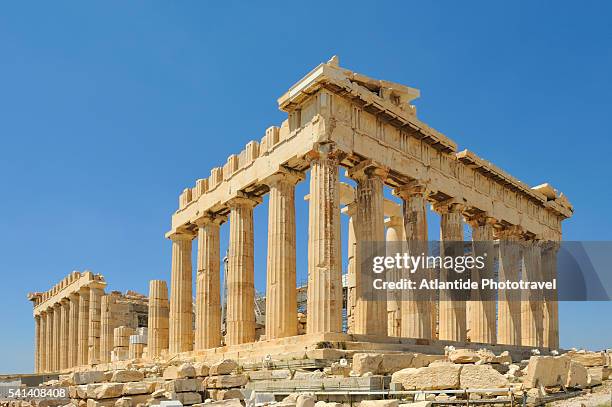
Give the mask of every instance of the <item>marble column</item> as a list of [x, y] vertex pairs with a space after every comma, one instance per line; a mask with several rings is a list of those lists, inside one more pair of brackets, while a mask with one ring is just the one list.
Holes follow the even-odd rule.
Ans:
[[59, 369], [64, 370], [69, 368], [68, 361], [68, 342], [69, 330], [71, 322], [69, 316], [69, 300], [64, 298], [61, 302], [61, 306], [60, 313], [61, 311], [60, 322], [60, 330], [59, 353]]
[[[498, 332], [497, 336], [498, 344], [513, 345], [521, 345], [521, 310], [520, 293], [516, 290], [504, 290], [498, 290]], [[521, 250], [520, 245], [521, 231], [519, 227], [511, 226], [499, 231], [499, 281], [519, 281], [521, 272]]]
[[99, 363], [100, 341], [101, 311], [101, 298], [104, 292], [101, 288], [92, 286], [90, 289], [89, 312], [89, 328], [88, 333], [89, 337], [88, 342], [88, 364], [93, 365]]
[[332, 150], [331, 144], [319, 145], [318, 150], [311, 154], [310, 169], [309, 231], [308, 240], [308, 280], [307, 303], [307, 333], [342, 332], [342, 310], [343, 304], [342, 291], [341, 248], [338, 169], [339, 160]]
[[[401, 186], [395, 192], [402, 200], [403, 222], [403, 231], [407, 252], [414, 256], [427, 256], [428, 252], [427, 203], [427, 191], [425, 186], [417, 183]], [[430, 339], [434, 337], [435, 328], [434, 307], [432, 303], [431, 292], [424, 290], [402, 290], [401, 336], [408, 338]], [[414, 273], [404, 272], [401, 277], [419, 281], [423, 279], [432, 279], [431, 270], [424, 268], [419, 268]]]
[[54, 353], [54, 349], [53, 347], [54, 343], [53, 338], [54, 316], [53, 308], [49, 307], [46, 311], [46, 362], [47, 372], [54, 372], [55, 370], [53, 357]]
[[[467, 327], [466, 300], [469, 295], [461, 290], [441, 290], [439, 304], [439, 339], [444, 340], [464, 342], [467, 337]], [[463, 238], [463, 219], [462, 215], [463, 205], [456, 203], [435, 204], [435, 210], [441, 214], [441, 257], [449, 256], [456, 257], [464, 255]], [[447, 269], [440, 267], [440, 281], [455, 281], [469, 276], [469, 272], [460, 273], [455, 269]]]
[[[557, 291], [546, 291], [544, 296], [543, 305], [543, 346], [552, 349], [559, 349], [559, 332], [558, 309], [558, 295]], [[543, 281], [552, 281], [557, 278], [557, 254], [560, 247], [560, 243], [556, 241], [546, 241], [542, 243], [541, 252], [541, 266]]]
[[47, 322], [47, 313], [44, 311], [39, 314], [40, 322], [40, 342], [39, 346], [40, 354], [39, 356], [40, 372], [48, 372], [47, 355], [47, 333], [48, 329]]
[[193, 347], [193, 307], [192, 286], [193, 282], [192, 269], [192, 240], [193, 236], [189, 234], [175, 233], [170, 238], [172, 241], [172, 259], [171, 288], [169, 316], [169, 353], [172, 355], [182, 352], [192, 351]]
[[[469, 312], [469, 322], [470, 342], [495, 344], [497, 340], [496, 335], [496, 296], [494, 290], [486, 290], [478, 289], [472, 291], [470, 295]], [[472, 281], [480, 282], [486, 279], [495, 279], [495, 267], [497, 256], [494, 240], [494, 229], [495, 219], [487, 217], [485, 213], [482, 213], [469, 219], [468, 222], [472, 228], [473, 254], [475, 258], [482, 256], [484, 267], [480, 268], [474, 267], [471, 271], [471, 275]]]
[[[401, 321], [402, 293], [395, 290], [389, 290], [387, 297], [387, 332], [388, 336], [397, 337], [401, 337]], [[403, 218], [398, 216], [391, 216], [386, 224], [387, 228], [386, 236], [387, 256], [393, 256], [400, 250], [404, 251], [404, 246], [403, 242], [405, 241], [403, 229]], [[392, 281], [398, 281], [401, 277], [401, 270], [394, 268], [387, 271], [387, 280]]]
[[34, 359], [35, 363], [35, 373], [41, 373], [41, 364], [40, 360], [41, 356], [41, 319], [40, 315], [35, 315], [34, 320], [35, 318], [35, 355]]
[[60, 342], [61, 336], [60, 337], [61, 328], [61, 307], [59, 303], [53, 304], [53, 361], [52, 363], [54, 371], [60, 371]]
[[196, 292], [195, 350], [203, 350], [221, 346], [221, 324], [220, 269], [220, 246], [219, 235], [220, 225], [226, 218], [207, 216], [196, 221], [198, 228], [197, 242], [198, 246], [197, 259]]
[[355, 333], [355, 319], [354, 321], [357, 294], [355, 281], [356, 263], [357, 237], [355, 231], [355, 226], [354, 217], [356, 209], [356, 203], [352, 202], [343, 209], [349, 218], [348, 222], [347, 263], [347, 303], [346, 307], [347, 321], [347, 333], [351, 334]]
[[149, 287], [148, 342], [148, 355], [152, 358], [159, 357], [163, 351], [168, 350], [169, 344], [169, 314], [168, 291], [166, 282], [162, 280], [151, 280]]
[[116, 320], [113, 316], [113, 308], [116, 303], [116, 296], [112, 294], [108, 294], [101, 297], [100, 326], [100, 344], [99, 357], [100, 363], [107, 363], [111, 361], [111, 353], [114, 347], [114, 330], [117, 326]]
[[[542, 291], [531, 289], [521, 290], [521, 344], [524, 346], [539, 347], [543, 347], [544, 337]], [[523, 242], [522, 280], [525, 281], [542, 282], [541, 263], [541, 255], [540, 244], [538, 241], [530, 239]]]
[[79, 329], [80, 324], [79, 319], [79, 296], [77, 293], [69, 294], [69, 318], [70, 320], [68, 338], [68, 367], [73, 367], [78, 365]]
[[269, 195], [268, 231], [267, 273], [266, 296], [266, 340], [274, 339], [297, 335], [297, 302], [296, 279], [296, 238], [295, 215], [295, 184], [304, 178], [299, 174], [291, 174], [286, 172], [273, 175], [265, 181], [270, 188]]
[[255, 323], [254, 300], [255, 295], [254, 280], [254, 251], [253, 208], [258, 202], [253, 199], [242, 197], [232, 198], [228, 203], [230, 210], [230, 236], [228, 260], [227, 285], [227, 292], [226, 345], [233, 345], [255, 341]]
[[90, 295], [88, 287], [84, 287], [79, 290], [79, 307], [78, 338], [77, 361], [77, 366], [87, 365], [88, 361], [88, 352], [89, 330], [89, 299]]
[[356, 196], [356, 213], [354, 219], [355, 232], [359, 239], [356, 255], [356, 285], [357, 293], [355, 313], [355, 334], [387, 336], [387, 306], [386, 301], [387, 291], [373, 289], [373, 279], [381, 277], [386, 280], [385, 275], [377, 276], [372, 273], [372, 257], [384, 255], [385, 230], [384, 221], [384, 181], [388, 171], [374, 165], [368, 161], [349, 170], [349, 176], [357, 181]]

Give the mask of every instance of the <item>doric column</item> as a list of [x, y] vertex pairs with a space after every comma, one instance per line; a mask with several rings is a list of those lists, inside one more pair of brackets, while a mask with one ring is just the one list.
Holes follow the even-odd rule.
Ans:
[[[543, 346], [552, 349], [559, 349], [559, 332], [558, 309], [558, 295], [557, 291], [546, 291], [543, 302]], [[542, 243], [541, 254], [541, 264], [543, 281], [552, 281], [557, 278], [557, 254], [560, 247], [560, 243], [556, 241], [547, 241]]]
[[48, 329], [47, 322], [47, 313], [44, 311], [39, 314], [40, 322], [40, 333], [39, 356], [39, 362], [40, 372], [48, 372], [47, 355], [47, 333]]
[[63, 299], [61, 302], [61, 306], [60, 310], [61, 314], [60, 319], [60, 329], [59, 352], [59, 369], [62, 370], [69, 368], [68, 361], [68, 343], [69, 329], [71, 322], [69, 316], [69, 303], [68, 299]]
[[356, 285], [357, 293], [355, 313], [354, 332], [358, 334], [387, 336], [387, 319], [386, 290], [375, 290], [372, 283], [376, 277], [371, 271], [371, 259], [375, 256], [385, 255], [381, 252], [384, 247], [385, 236], [384, 215], [384, 180], [388, 171], [377, 166], [370, 161], [366, 161], [349, 170], [349, 176], [357, 181], [356, 196], [356, 213], [354, 219], [355, 234], [360, 237], [357, 249], [356, 272]]
[[196, 286], [196, 315], [195, 338], [195, 350], [203, 350], [221, 346], [221, 311], [220, 288], [220, 249], [219, 234], [220, 224], [226, 220], [224, 217], [207, 216], [196, 221], [198, 226], [197, 245], [198, 243]]
[[342, 292], [341, 248], [338, 169], [339, 160], [332, 150], [332, 146], [328, 144], [318, 146], [318, 151], [312, 151], [310, 167], [309, 233], [308, 240], [308, 280], [307, 303], [307, 330], [308, 334], [328, 332], [342, 332], [342, 309], [343, 303]]
[[93, 365], [99, 363], [100, 339], [101, 311], [101, 298], [104, 293], [102, 288], [91, 286], [90, 288], [89, 311], [89, 328], [88, 333], [89, 337], [88, 344], [88, 364]]
[[149, 295], [148, 334], [148, 354], [150, 358], [159, 357], [164, 350], [168, 350], [169, 342], [169, 315], [168, 292], [166, 281], [160, 280], [151, 280], [149, 287]]
[[[401, 337], [401, 321], [402, 299], [402, 293], [395, 290], [389, 290], [387, 297], [387, 332], [388, 336], [397, 337]], [[405, 241], [403, 229], [403, 218], [398, 216], [391, 216], [386, 224], [387, 228], [386, 236], [387, 256], [394, 256], [400, 249], [403, 253], [404, 247], [403, 241]], [[402, 275], [401, 270], [394, 268], [387, 271], [387, 281], [399, 281]]]
[[355, 231], [355, 226], [354, 217], [356, 210], [356, 203], [352, 202], [343, 209], [349, 218], [348, 222], [347, 263], [347, 304], [346, 308], [347, 320], [347, 333], [351, 334], [355, 333], [355, 322], [354, 318], [355, 314], [356, 300], [357, 295], [355, 282], [356, 266], [357, 237]]
[[[521, 345], [521, 313], [520, 292], [514, 290], [500, 289], [498, 292], [498, 331], [497, 340], [499, 344], [514, 345]], [[510, 226], [499, 232], [499, 281], [519, 281], [521, 269], [521, 258], [520, 239], [522, 234], [521, 229], [516, 226]]]
[[80, 324], [79, 319], [79, 296], [77, 293], [69, 294], [69, 318], [70, 320], [68, 338], [68, 367], [73, 367], [78, 365], [79, 328]]
[[287, 172], [278, 173], [267, 179], [266, 183], [269, 187], [268, 242], [267, 266], [266, 303], [266, 339], [273, 339], [297, 335], [297, 303], [296, 280], [296, 240], [295, 217], [295, 199], [294, 194], [295, 184], [304, 178], [299, 174], [294, 174]]
[[100, 363], [107, 363], [111, 361], [111, 353], [114, 347], [114, 328], [117, 327], [117, 322], [113, 316], [113, 308], [116, 303], [116, 296], [112, 294], [108, 294], [101, 297], [100, 336], [100, 358], [99, 356]]
[[52, 307], [49, 307], [46, 312], [46, 369], [47, 372], [55, 372], [54, 361], [54, 347], [53, 349], [54, 342], [53, 333], [54, 327], [54, 311]]
[[254, 282], [254, 263], [253, 208], [259, 201], [244, 197], [232, 198], [228, 203], [230, 210], [230, 236], [228, 260], [227, 285], [227, 312], [226, 325], [227, 329], [226, 344], [231, 345], [253, 342], [255, 341], [255, 323], [254, 300], [255, 293]]
[[190, 234], [176, 233], [169, 237], [172, 241], [172, 261], [171, 284], [169, 325], [169, 353], [172, 355], [182, 352], [192, 351], [193, 347], [193, 307], [192, 286], [193, 282], [192, 269], [192, 242], [193, 236]]
[[[414, 256], [427, 256], [428, 252], [427, 203], [427, 191], [425, 186], [418, 183], [411, 183], [397, 189], [396, 194], [402, 198], [403, 224], [403, 234], [406, 241], [407, 252]], [[435, 320], [433, 316], [435, 308], [432, 303], [430, 293], [426, 290], [402, 290], [401, 337], [429, 339], [433, 338]], [[419, 281], [424, 278], [428, 280], [431, 278], [431, 272], [426, 268], [421, 268], [412, 273], [402, 273], [402, 277]]]
[[[484, 291], [481, 289], [471, 290], [469, 308], [469, 322], [470, 342], [496, 344], [496, 296], [493, 290]], [[467, 220], [472, 228], [473, 254], [475, 258], [482, 257], [483, 259], [484, 267], [480, 268], [474, 267], [471, 271], [471, 277], [472, 281], [480, 282], [486, 279], [494, 279], [495, 275], [494, 269], [497, 257], [494, 240], [494, 229], [495, 219], [487, 217], [485, 213], [481, 213]]]
[[41, 373], [41, 347], [40, 349], [41, 343], [41, 319], [40, 315], [35, 315], [34, 320], [35, 318], [35, 355], [34, 359], [35, 363], [35, 373]]
[[89, 299], [90, 295], [88, 287], [84, 287], [79, 290], [79, 316], [78, 339], [77, 360], [77, 364], [79, 367], [88, 363], [88, 352], [89, 330]]
[[[531, 289], [526, 289], [521, 291], [521, 342], [522, 346], [543, 347], [544, 335], [542, 297], [542, 291]], [[540, 242], [531, 239], [523, 242], [523, 248], [522, 253], [523, 257], [522, 266], [522, 281], [542, 282]]]
[[[469, 295], [461, 290], [441, 290], [439, 305], [439, 339], [444, 340], [464, 342], [467, 338], [466, 299]], [[464, 208], [460, 203], [441, 203], [434, 206], [435, 210], [441, 214], [441, 254], [443, 258], [447, 256], [455, 257], [464, 256], [463, 227], [462, 212]], [[469, 272], [460, 273], [453, 269], [448, 269], [440, 267], [440, 278], [442, 282], [459, 280], [463, 277], [469, 276]]]
[[53, 363], [54, 371], [60, 371], [60, 342], [61, 338], [60, 334], [61, 330], [61, 304], [57, 303], [53, 305]]

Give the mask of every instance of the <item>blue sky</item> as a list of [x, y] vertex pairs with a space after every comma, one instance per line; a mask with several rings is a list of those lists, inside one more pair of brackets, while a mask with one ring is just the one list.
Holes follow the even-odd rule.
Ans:
[[[0, 310], [5, 332], [0, 337], [0, 372], [25, 372], [33, 370], [33, 322], [26, 292], [45, 289], [71, 271], [89, 269], [106, 275], [110, 289], [146, 291], [149, 279], [169, 279], [171, 245], [164, 237], [181, 190], [242, 149], [250, 139], [260, 140], [266, 127], [279, 124], [286, 116], [277, 109], [276, 99], [311, 68], [336, 53], [346, 68], [421, 89], [422, 98], [416, 101], [420, 118], [456, 141], [461, 149], [468, 148], [531, 185], [549, 182], [568, 195], [576, 209], [574, 218], [563, 223], [565, 240], [612, 240], [610, 163], [612, 94], [612, 25], [608, 24], [612, 6], [607, 1], [577, 2], [379, 2], [269, 3], [257, 6], [228, 2], [213, 7], [204, 2], [16, 2], [4, 4], [0, 19], [0, 209], [3, 229], [0, 235]], [[561, 346], [611, 347], [611, 303], [561, 303]], [[264, 285], [267, 209], [265, 203], [256, 209], [256, 286]], [[305, 182], [297, 187], [299, 279], [305, 276], [306, 204], [300, 199], [308, 190]], [[227, 224], [221, 233], [226, 244]]]

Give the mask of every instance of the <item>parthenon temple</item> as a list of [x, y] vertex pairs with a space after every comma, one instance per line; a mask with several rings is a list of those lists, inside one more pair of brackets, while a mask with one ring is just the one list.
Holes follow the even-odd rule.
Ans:
[[[356, 270], [357, 242], [402, 241], [414, 245], [431, 240], [427, 217], [432, 210], [440, 216], [439, 241], [464, 241], [468, 229], [472, 240], [496, 242], [500, 279], [533, 278], [532, 273], [554, 277], [556, 270], [556, 251], [562, 236], [561, 222], [571, 216], [574, 209], [565, 196], [547, 183], [530, 187], [469, 150], [459, 150], [455, 142], [418, 119], [413, 100], [419, 97], [419, 90], [383, 80], [377, 80], [341, 67], [335, 57], [313, 69], [278, 99], [279, 108], [289, 116], [279, 127], [268, 127], [260, 141], [249, 141], [245, 147], [182, 192], [166, 236], [172, 242], [169, 288], [161, 281], [151, 281], [146, 323], [122, 321], [109, 325], [104, 278], [90, 273], [72, 274], [48, 293], [33, 295], [36, 336], [36, 371], [54, 371], [112, 361], [117, 328], [124, 325], [135, 337], [138, 328], [148, 327], [146, 348], [135, 353], [139, 358], [168, 358], [180, 353], [213, 358], [288, 352], [325, 347], [429, 350], [450, 345], [479, 347], [479, 343], [520, 352], [535, 347], [547, 351], [559, 348], [558, 311], [556, 299], [512, 301], [501, 293], [496, 300], [446, 298], [442, 295], [434, 301], [422, 302], [406, 300], [367, 301], [354, 294], [365, 281]], [[258, 335], [255, 306], [255, 272], [255, 252], [254, 209], [268, 195], [265, 309], [265, 334]], [[307, 289], [305, 310], [298, 311], [296, 237], [296, 184], [308, 181]], [[223, 290], [220, 229], [227, 221], [229, 229], [225, 294]], [[504, 249], [504, 242], [541, 242], [522, 252]], [[348, 241], [348, 254], [341, 251], [343, 234]], [[342, 216], [348, 217], [348, 228], [343, 228]], [[197, 262], [191, 264], [194, 242]], [[305, 332], [298, 328], [305, 317]], [[344, 174], [350, 182], [341, 181]]]

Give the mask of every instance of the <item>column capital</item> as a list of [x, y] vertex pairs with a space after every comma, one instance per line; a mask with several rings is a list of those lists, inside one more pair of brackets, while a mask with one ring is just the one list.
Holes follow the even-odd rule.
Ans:
[[356, 180], [374, 178], [379, 178], [384, 181], [387, 176], [390, 169], [377, 162], [372, 160], [366, 160], [353, 167], [348, 170], [347, 173], [348, 177]]
[[336, 148], [336, 144], [331, 142], [326, 143], [317, 143], [310, 152], [307, 153], [304, 158], [310, 163], [322, 159], [333, 159], [338, 160], [343, 153]]
[[86, 287], [81, 287], [78, 291], [79, 296], [87, 294], [88, 296], [90, 289], [88, 286], [84, 286]]
[[214, 214], [207, 212], [201, 217], [197, 219], [192, 223], [196, 224], [199, 227], [203, 227], [207, 225], [214, 224], [219, 225], [227, 221], [227, 216], [222, 215]]
[[466, 216], [466, 221], [472, 228], [484, 226], [488, 225], [493, 226], [498, 224], [498, 219], [488, 216], [487, 212], [481, 212], [471, 216]]
[[61, 306], [61, 305], [58, 301], [56, 304], [55, 302], [52, 306], [52, 307], [54, 310], [54, 311], [62, 307]]
[[422, 196], [426, 197], [431, 191], [427, 188], [428, 181], [415, 180], [395, 188], [394, 190], [394, 194], [399, 197], [403, 199], [408, 199], [413, 196]]
[[280, 183], [285, 183], [293, 185], [297, 184], [305, 179], [305, 175], [301, 172], [297, 171], [284, 167], [280, 167], [278, 171], [270, 176], [264, 179], [262, 183], [270, 187]]
[[452, 197], [451, 199], [439, 202], [437, 202], [432, 205], [434, 210], [440, 214], [453, 213], [461, 213], [465, 210], [466, 206], [463, 202], [460, 202]]
[[189, 240], [189, 241], [193, 240], [194, 236], [192, 233], [183, 232], [179, 232], [177, 231], [167, 235], [167, 239], [168, 238], [174, 242], [179, 241], [185, 241]]
[[228, 200], [226, 204], [230, 209], [242, 207], [248, 207], [252, 208], [261, 203], [262, 199], [259, 197], [252, 196], [243, 193], [239, 193], [239, 195]]
[[73, 292], [75, 293], [72, 293], [68, 295], [68, 299], [71, 301], [76, 301], [79, 297], [79, 296], [78, 292]]

